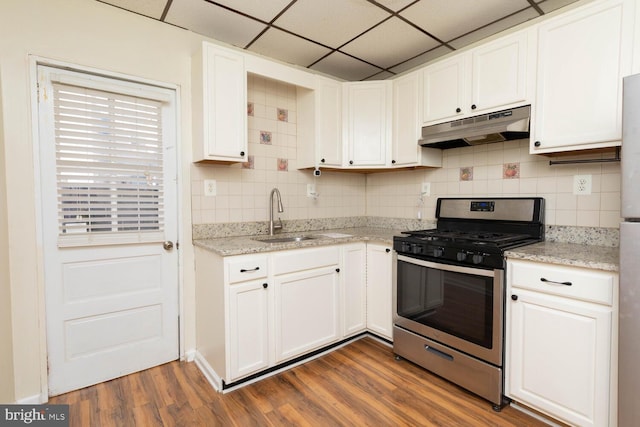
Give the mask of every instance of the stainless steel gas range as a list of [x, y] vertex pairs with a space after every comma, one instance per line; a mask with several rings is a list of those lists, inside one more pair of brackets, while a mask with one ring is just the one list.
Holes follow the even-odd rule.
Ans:
[[505, 281], [505, 266], [504, 251], [544, 240], [544, 200], [540, 198], [439, 198], [436, 207], [437, 229], [410, 231], [393, 238], [397, 258], [394, 274], [394, 353], [427, 369], [492, 402], [497, 411], [503, 405], [503, 360]]

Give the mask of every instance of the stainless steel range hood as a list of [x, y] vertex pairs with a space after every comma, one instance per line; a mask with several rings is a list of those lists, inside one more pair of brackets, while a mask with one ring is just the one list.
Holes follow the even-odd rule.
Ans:
[[444, 149], [492, 143], [510, 140], [529, 138], [530, 106], [524, 106], [515, 108], [448, 122], [422, 127], [422, 137], [418, 142], [420, 146]]

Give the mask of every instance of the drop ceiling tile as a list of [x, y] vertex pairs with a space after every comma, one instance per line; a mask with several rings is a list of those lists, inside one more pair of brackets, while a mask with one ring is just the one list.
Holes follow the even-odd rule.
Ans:
[[387, 68], [434, 48], [440, 43], [398, 18], [393, 17], [359, 37], [342, 48], [340, 50], [383, 68]]
[[386, 18], [390, 15], [379, 7], [374, 7], [366, 0], [299, 0], [273, 23], [275, 25], [331, 47], [337, 48]]
[[308, 66], [323, 56], [331, 52], [331, 50], [280, 30], [274, 28], [270, 28], [254, 43], [247, 50], [286, 62], [303, 66]]
[[165, 20], [167, 22], [220, 41], [240, 47], [244, 47], [256, 37], [267, 26], [254, 20], [235, 13], [202, 0], [173, 0]]
[[512, 27], [522, 23], [540, 17], [539, 13], [532, 8], [527, 8], [527, 9], [484, 27], [449, 42], [449, 45], [456, 49], [459, 49], [473, 43]]
[[377, 0], [377, 4], [378, 3], [386, 7], [391, 10], [396, 11], [396, 12], [404, 8], [415, 1], [416, 0]]
[[130, 11], [159, 20], [162, 16], [167, 0], [99, 0], [100, 2], [112, 5]]
[[309, 68], [349, 81], [360, 81], [380, 72], [381, 70], [373, 66], [353, 58], [340, 52], [335, 52]]
[[545, 1], [538, 2], [538, 6], [546, 13], [548, 13], [577, 1], [578, 0], [543, 0]]
[[458, 0], [454, 1], [448, 0], [422, 0], [399, 14], [421, 27], [426, 29], [429, 33], [445, 42], [453, 39], [529, 6], [528, 0]]
[[364, 79], [364, 81], [372, 81], [385, 80], [389, 78], [394, 76], [394, 74], [387, 71], [383, 71], [379, 73], [374, 75], [373, 75], [368, 78]]
[[422, 66], [428, 62], [452, 52], [451, 49], [443, 45], [442, 45], [434, 49], [399, 65], [389, 70], [397, 74], [410, 70], [419, 66]]
[[217, 3], [251, 16], [256, 17], [264, 21], [269, 22], [278, 15], [278, 13], [288, 5], [292, 0], [244, 0], [240, 1], [236, 0], [213, 0]]

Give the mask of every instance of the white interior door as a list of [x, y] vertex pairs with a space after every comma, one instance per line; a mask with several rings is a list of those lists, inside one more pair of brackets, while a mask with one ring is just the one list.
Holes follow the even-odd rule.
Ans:
[[175, 91], [168, 89], [47, 67], [38, 66], [38, 108], [42, 227], [45, 274], [49, 376], [49, 395], [55, 395], [101, 382], [176, 359], [179, 354], [178, 318], [178, 258], [176, 246], [170, 247], [177, 237], [176, 128]]

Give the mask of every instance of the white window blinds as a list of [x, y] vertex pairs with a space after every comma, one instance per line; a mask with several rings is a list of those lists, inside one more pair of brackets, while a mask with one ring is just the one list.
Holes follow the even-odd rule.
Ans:
[[162, 103], [156, 100], [99, 90], [85, 87], [54, 82], [53, 89], [59, 236], [59, 246], [105, 242], [104, 236], [113, 243], [155, 241], [162, 240], [164, 222], [162, 119]]

